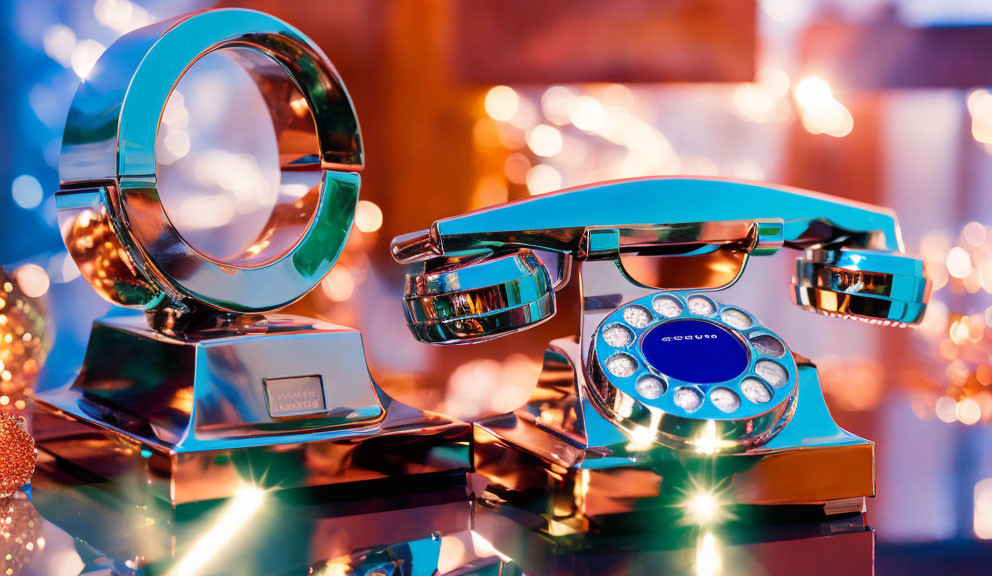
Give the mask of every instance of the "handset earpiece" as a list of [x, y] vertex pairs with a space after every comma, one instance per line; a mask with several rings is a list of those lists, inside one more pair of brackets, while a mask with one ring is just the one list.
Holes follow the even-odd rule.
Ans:
[[809, 249], [798, 259], [792, 294], [795, 303], [807, 310], [831, 316], [850, 318], [872, 323], [897, 326], [917, 324], [922, 321], [932, 285], [925, 275], [922, 261], [901, 253], [885, 250], [851, 249]]
[[520, 249], [500, 254], [426, 261], [423, 272], [407, 275], [404, 296], [404, 311], [408, 325], [418, 341], [437, 344], [471, 343], [483, 341], [531, 327], [551, 318], [555, 312], [554, 284], [547, 268], [531, 249]]

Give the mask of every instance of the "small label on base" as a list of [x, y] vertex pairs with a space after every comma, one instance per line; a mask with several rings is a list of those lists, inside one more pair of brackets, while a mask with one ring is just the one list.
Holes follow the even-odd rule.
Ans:
[[322, 414], [326, 412], [326, 407], [321, 376], [317, 375], [274, 378], [264, 378], [269, 415], [273, 418], [280, 418]]

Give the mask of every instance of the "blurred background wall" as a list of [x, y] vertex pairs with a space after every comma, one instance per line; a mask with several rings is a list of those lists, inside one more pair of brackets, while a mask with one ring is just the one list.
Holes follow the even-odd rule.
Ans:
[[[293, 310], [363, 329], [372, 374], [389, 392], [406, 401], [466, 418], [513, 409], [527, 397], [546, 341], [576, 332], [577, 288], [565, 290], [556, 319], [533, 330], [482, 346], [437, 348], [416, 344], [403, 325], [399, 297], [405, 272], [388, 257], [391, 237], [428, 226], [434, 219], [547, 191], [606, 179], [665, 174], [712, 175], [783, 183], [891, 207], [900, 215], [906, 248], [925, 259], [936, 291], [924, 327], [914, 331], [878, 328], [810, 315], [793, 308], [786, 293], [794, 262], [788, 256], [754, 262], [725, 299], [746, 307], [820, 366], [827, 399], [841, 425], [877, 442], [879, 497], [869, 505], [869, 522], [878, 529], [880, 566], [898, 568], [920, 556], [943, 554], [933, 544], [954, 542], [961, 554], [992, 536], [992, 195], [992, 64], [992, 5], [976, 0], [703, 0], [399, 1], [294, 2], [256, 0], [218, 4], [263, 9], [297, 26], [320, 45], [343, 75], [359, 113], [368, 157], [355, 229], [338, 267]], [[19, 272], [27, 289], [48, 303], [55, 346], [37, 386], [52, 387], [69, 380], [80, 363], [91, 320], [112, 310], [81, 280], [58, 235], [54, 203], [61, 130], [75, 88], [107, 45], [120, 35], [155, 20], [216, 5], [202, 0], [19, 0], [3, 3], [1, 115], [5, 136], [0, 146], [0, 264]], [[251, 216], [236, 212], [266, 151], [263, 132], [226, 160], [203, 161], [218, 181], [237, 182], [208, 198], [177, 198], [174, 217], [207, 234], [237, 227]], [[199, 134], [233, 129], [238, 118], [217, 113], [234, 95], [203, 74], [163, 120], [159, 155], [172, 161], [210, 149]]]

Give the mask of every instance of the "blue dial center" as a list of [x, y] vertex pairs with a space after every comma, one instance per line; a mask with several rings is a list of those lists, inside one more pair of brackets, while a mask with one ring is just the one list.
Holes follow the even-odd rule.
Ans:
[[740, 376], [748, 366], [748, 351], [745, 344], [729, 330], [717, 324], [701, 320], [672, 320], [660, 324], [646, 333], [641, 342], [641, 349], [646, 361], [658, 371], [672, 378], [687, 382], [703, 384], [723, 382]]

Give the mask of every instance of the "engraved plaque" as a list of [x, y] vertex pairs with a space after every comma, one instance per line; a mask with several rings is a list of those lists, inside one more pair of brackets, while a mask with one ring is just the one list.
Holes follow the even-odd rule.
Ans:
[[274, 378], [264, 379], [269, 415], [273, 418], [280, 418], [322, 414], [326, 411], [322, 378], [318, 375]]

